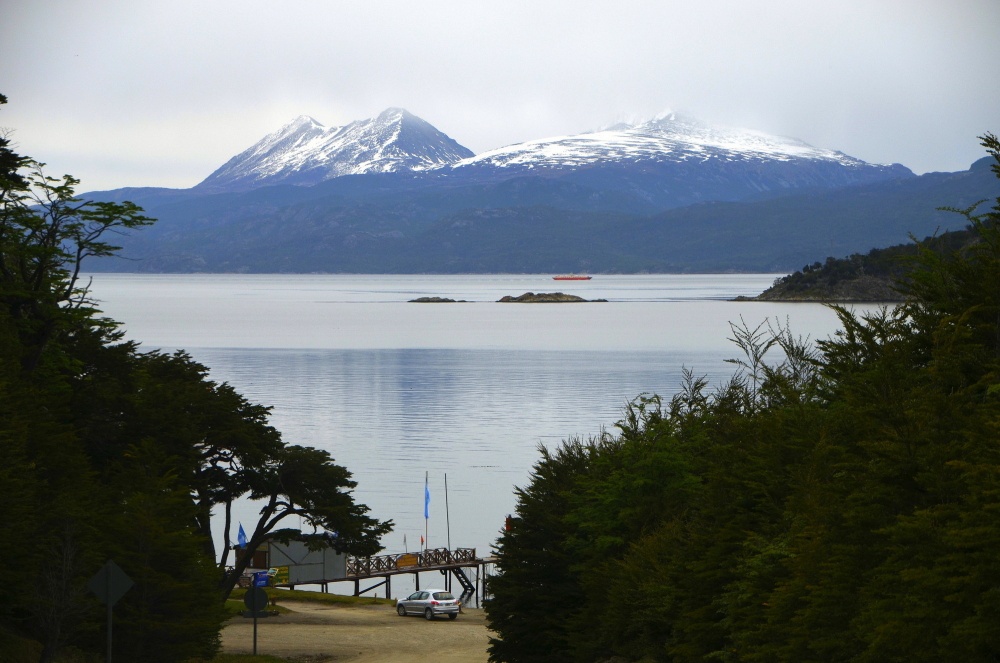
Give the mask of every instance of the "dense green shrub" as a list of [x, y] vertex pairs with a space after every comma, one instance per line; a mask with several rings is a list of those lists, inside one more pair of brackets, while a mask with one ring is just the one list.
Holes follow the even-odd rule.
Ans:
[[[992, 212], [980, 215], [964, 209], [976, 241], [953, 251], [918, 246], [903, 305], [861, 316], [837, 307], [842, 328], [835, 336], [809, 346], [781, 327], [733, 325], [733, 338], [742, 352], [734, 379], [713, 392], [690, 372], [674, 399], [641, 398], [627, 408], [617, 433], [544, 450], [527, 486], [519, 490], [517, 512], [496, 545], [500, 575], [490, 583], [491, 661], [761, 661], [996, 661], [1000, 656], [1000, 580], [1000, 282], [1000, 199]], [[983, 140], [1000, 178], [1000, 141], [988, 134]]]

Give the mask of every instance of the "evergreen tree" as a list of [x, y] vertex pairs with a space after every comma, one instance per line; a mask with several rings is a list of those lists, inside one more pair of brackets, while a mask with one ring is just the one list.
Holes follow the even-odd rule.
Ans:
[[76, 179], [45, 176], [41, 164], [13, 152], [5, 135], [0, 137], [0, 446], [6, 462], [0, 470], [0, 490], [13, 497], [4, 538], [17, 571], [0, 606], [0, 628], [38, 641], [43, 662], [52, 660], [66, 643], [102, 652], [104, 611], [85, 584], [107, 559], [114, 559], [136, 584], [115, 608], [115, 647], [125, 660], [172, 661], [211, 657], [218, 648], [224, 600], [245, 565], [245, 559], [226, 574], [227, 558], [217, 559], [210, 535], [213, 508], [223, 507], [227, 535], [231, 502], [243, 496], [266, 502], [250, 545], [257, 546], [271, 537], [291, 535], [277, 525], [293, 514], [315, 528], [336, 531], [335, 548], [345, 552], [370, 555], [379, 549], [378, 538], [392, 527], [367, 515], [367, 507], [353, 502], [351, 474], [324, 451], [285, 444], [268, 421], [269, 408], [250, 403], [228, 385], [208, 380], [208, 370], [184, 353], [141, 352], [137, 343], [123, 341], [117, 323], [101, 317], [80, 277], [83, 260], [119, 250], [106, 237], [152, 223], [135, 204], [90, 202], [75, 197]]
[[[642, 398], [628, 408], [619, 435], [545, 452], [527, 488], [518, 492], [518, 517], [496, 548], [502, 575], [492, 581], [488, 619], [497, 634], [490, 648], [492, 661], [552, 660], [575, 661], [994, 661], [1000, 658], [996, 621], [1000, 615], [1000, 519], [1000, 296], [1000, 198], [991, 212], [962, 209], [978, 241], [950, 253], [918, 245], [916, 269], [900, 287], [909, 297], [904, 305], [860, 315], [835, 307], [842, 329], [813, 347], [781, 327], [733, 325], [733, 339], [742, 351], [735, 378], [712, 394], [688, 371], [679, 394], [662, 410], [657, 398]], [[1000, 178], [1000, 141], [988, 134], [983, 140]], [[775, 348], [782, 352], [778, 363], [767, 359]]]

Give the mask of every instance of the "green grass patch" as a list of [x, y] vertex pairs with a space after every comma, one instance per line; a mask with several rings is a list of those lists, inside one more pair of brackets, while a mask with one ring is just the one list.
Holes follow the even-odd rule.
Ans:
[[[225, 608], [229, 617], [241, 616], [247, 609], [242, 599], [233, 599], [231, 598], [226, 601]], [[266, 610], [269, 612], [277, 612], [280, 614], [286, 614], [292, 611], [287, 608], [278, 604], [270, 603]]]
[[268, 655], [260, 655], [256, 656], [244, 654], [221, 654], [212, 659], [210, 663], [287, 663], [292, 660]]
[[[346, 596], [337, 594], [298, 590], [288, 590], [268, 587], [266, 591], [272, 604], [276, 604], [280, 611], [282, 601], [305, 601], [329, 604], [352, 605], [394, 605], [396, 600], [374, 597], [362, 597]], [[243, 610], [243, 598], [247, 590], [240, 588], [233, 590], [227, 603], [238, 601], [240, 607], [237, 613]]]
[[[41, 643], [15, 634], [3, 628], [0, 628], [0, 660], [4, 663], [36, 663], [39, 659], [43, 648]], [[105, 656], [95, 653], [82, 652], [74, 647], [63, 647], [55, 656], [54, 663], [101, 663], [105, 660]]]
[[0, 649], [3, 653], [3, 660], [12, 663], [34, 663], [38, 661], [41, 653], [42, 647], [40, 643], [19, 636], [4, 629], [0, 629]]

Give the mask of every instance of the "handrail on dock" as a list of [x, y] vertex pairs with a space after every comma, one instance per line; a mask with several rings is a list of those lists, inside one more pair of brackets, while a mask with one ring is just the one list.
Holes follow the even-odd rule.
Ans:
[[420, 552], [383, 555], [371, 557], [348, 557], [346, 561], [346, 570], [347, 578], [361, 578], [401, 572], [416, 571], [429, 568], [450, 567], [467, 565], [474, 566], [478, 564], [474, 548], [460, 548], [453, 550], [445, 548], [424, 550]]

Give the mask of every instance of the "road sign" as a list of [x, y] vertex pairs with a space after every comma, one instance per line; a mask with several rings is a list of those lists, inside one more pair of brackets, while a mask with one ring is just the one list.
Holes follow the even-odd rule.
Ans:
[[112, 630], [112, 607], [134, 584], [133, 580], [112, 560], [108, 560], [104, 566], [89, 580], [87, 586], [98, 598], [101, 602], [107, 604], [107, 641], [106, 662], [111, 663], [113, 647]]
[[88, 589], [94, 593], [101, 602], [113, 606], [134, 584], [133, 580], [112, 560], [108, 560], [104, 566], [91, 578], [87, 585]]
[[262, 612], [266, 609], [268, 602], [268, 596], [265, 590], [260, 587], [251, 587], [246, 592], [244, 599], [244, 603], [247, 609], [255, 614]]
[[252, 613], [253, 619], [253, 655], [257, 656], [257, 620], [259, 615], [262, 614], [268, 603], [268, 596], [266, 592], [263, 588], [254, 586], [248, 589], [244, 597], [244, 603], [248, 610]]

